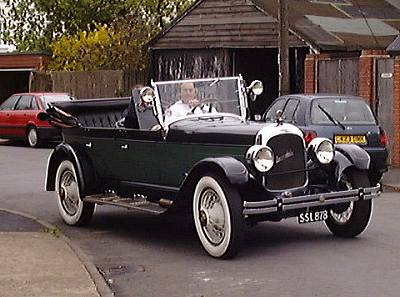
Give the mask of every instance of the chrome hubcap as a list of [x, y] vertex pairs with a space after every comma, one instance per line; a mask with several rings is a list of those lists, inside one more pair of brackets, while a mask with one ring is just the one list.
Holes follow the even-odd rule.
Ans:
[[214, 245], [219, 245], [223, 240], [225, 236], [225, 212], [222, 203], [221, 199], [215, 191], [211, 189], [207, 189], [201, 194], [200, 201], [199, 220], [201, 224], [202, 230], [205, 235], [210, 242]]
[[76, 214], [78, 210], [79, 206], [79, 194], [77, 182], [75, 179], [74, 175], [71, 171], [67, 170], [62, 174], [60, 182], [59, 195], [62, 205], [64, 209], [68, 214], [72, 216]]
[[30, 129], [28, 135], [28, 139], [29, 143], [31, 146], [35, 146], [37, 143], [38, 137], [37, 139], [37, 134], [35, 129]]

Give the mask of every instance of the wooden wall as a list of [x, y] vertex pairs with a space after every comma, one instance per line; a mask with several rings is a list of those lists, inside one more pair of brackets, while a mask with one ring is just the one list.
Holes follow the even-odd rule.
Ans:
[[[278, 24], [277, 20], [259, 9], [250, 1], [242, 0], [203, 0], [196, 6], [190, 10], [169, 29], [159, 36], [153, 43], [151, 47], [155, 49], [210, 48], [276, 48], [278, 43]], [[289, 43], [291, 47], [299, 47], [306, 46], [301, 40], [291, 34]]]
[[106, 70], [104, 71], [93, 71], [85, 72], [75, 71], [67, 72], [33, 73], [31, 77], [30, 90], [33, 92], [40, 92], [44, 91], [49, 92], [66, 92], [80, 99], [100, 98], [121, 97], [130, 95], [132, 87], [138, 84], [147, 84], [148, 80], [148, 75], [147, 71], [134, 71], [112, 70]]
[[232, 74], [231, 59], [230, 51], [223, 49], [204, 49], [202, 50], [182, 50], [178, 51], [170, 50], [158, 50], [153, 52], [152, 67], [152, 76], [155, 81], [163, 81], [179, 79], [189, 79], [227, 76]]

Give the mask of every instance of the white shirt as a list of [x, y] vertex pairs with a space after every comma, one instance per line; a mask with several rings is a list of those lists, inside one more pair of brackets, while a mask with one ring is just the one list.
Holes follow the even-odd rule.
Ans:
[[[191, 107], [188, 104], [184, 103], [180, 100], [175, 103], [166, 110], [165, 115], [165, 122], [167, 126], [171, 122], [176, 120], [176, 119], [184, 117], [189, 114], [198, 114], [209, 113], [210, 111], [210, 106], [208, 105], [203, 105], [202, 107], [198, 106], [197, 108]], [[217, 112], [215, 108], [211, 107], [211, 112]]]

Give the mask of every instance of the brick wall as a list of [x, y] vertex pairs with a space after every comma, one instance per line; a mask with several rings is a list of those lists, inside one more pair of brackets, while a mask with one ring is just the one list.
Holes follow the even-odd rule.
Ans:
[[396, 57], [394, 65], [394, 87], [393, 110], [393, 135], [391, 140], [393, 145], [392, 150], [392, 165], [395, 167], [400, 167], [400, 57]]
[[35, 54], [17, 54], [11, 53], [13, 54], [0, 54], [0, 68], [6, 69], [11, 68], [25, 68], [34, 69], [38, 71], [45, 70], [49, 62], [49, 58], [47, 55]]
[[316, 83], [316, 64], [317, 60], [316, 59], [317, 55], [313, 54], [309, 54], [306, 56], [305, 63], [305, 71], [304, 76], [305, 74], [304, 81], [304, 92], [307, 94], [312, 94], [316, 92], [316, 87], [315, 89]]
[[359, 96], [362, 97], [372, 106], [375, 99], [374, 96], [374, 77], [373, 72], [374, 58], [369, 55], [364, 55], [362, 54], [359, 59]]

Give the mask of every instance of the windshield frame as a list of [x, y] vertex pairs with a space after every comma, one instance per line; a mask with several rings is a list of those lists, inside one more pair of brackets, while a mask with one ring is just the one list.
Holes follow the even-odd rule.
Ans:
[[[237, 118], [243, 121], [246, 121], [247, 117], [248, 102], [247, 97], [245, 85], [244, 81], [241, 75], [237, 76], [219, 77], [213, 78], [191, 79], [180, 80], [164, 81], [157, 82], [151, 81], [151, 85], [154, 90], [155, 94], [155, 98], [153, 106], [153, 111], [163, 129], [168, 130], [169, 126], [172, 124], [182, 120], [188, 119], [207, 117], [232, 117]], [[161, 99], [158, 87], [159, 86], [171, 84], [194, 83], [205, 82], [211, 82], [226, 81], [229, 80], [236, 80], [238, 89], [238, 99], [240, 115], [229, 113], [218, 112], [207, 114], [201, 114], [189, 115], [175, 119], [167, 124], [165, 121], [164, 113], [163, 112]]]

